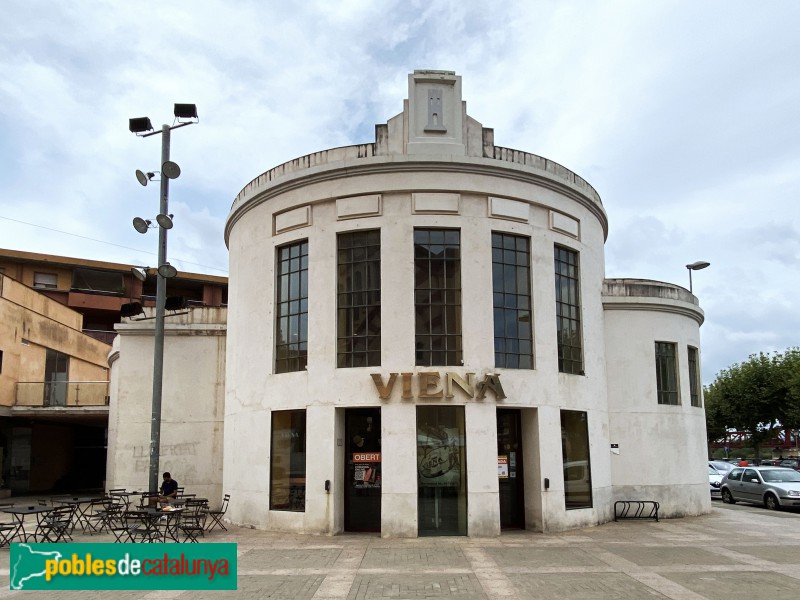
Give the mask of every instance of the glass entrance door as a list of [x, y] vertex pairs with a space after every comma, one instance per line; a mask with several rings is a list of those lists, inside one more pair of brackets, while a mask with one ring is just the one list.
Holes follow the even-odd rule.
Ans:
[[418, 511], [418, 532], [420, 536], [453, 535], [467, 535], [467, 506], [465, 420], [463, 406], [417, 406]]
[[360, 531], [379, 532], [381, 521], [381, 425], [379, 408], [367, 408], [363, 409], [345, 409], [346, 456], [345, 461], [345, 531]]
[[500, 513], [501, 529], [524, 529], [525, 525], [524, 514], [524, 501], [521, 423], [520, 410], [504, 409], [497, 409], [498, 470]]

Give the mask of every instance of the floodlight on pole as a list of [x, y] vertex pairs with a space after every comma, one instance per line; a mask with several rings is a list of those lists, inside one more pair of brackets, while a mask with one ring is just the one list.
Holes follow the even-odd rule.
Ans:
[[[177, 122], [171, 126], [164, 124], [159, 132], [154, 130], [148, 117], [129, 119], [129, 130], [140, 137], [147, 137], [158, 134], [162, 135], [160, 191], [160, 204], [157, 219], [159, 234], [155, 328], [154, 339], [153, 384], [151, 415], [151, 427], [149, 461], [149, 491], [158, 491], [159, 475], [161, 415], [163, 378], [164, 344], [164, 325], [166, 298], [166, 280], [177, 275], [177, 271], [167, 260], [167, 233], [172, 225], [172, 216], [168, 211], [169, 191], [169, 181], [180, 176], [180, 167], [170, 160], [170, 138], [171, 130], [199, 122], [195, 104], [174, 104], [174, 115]], [[134, 221], [134, 227], [143, 234], [152, 226], [150, 221], [137, 217]], [[152, 180], [155, 173], [149, 172], [144, 175], [147, 180]], [[142, 185], [147, 185], [140, 176], [141, 171], [137, 171], [137, 178]]]
[[156, 216], [156, 220], [159, 226], [165, 229], [171, 229], [173, 226], [172, 215], [160, 214]]
[[131, 267], [131, 274], [138, 280], [142, 282], [146, 281], [147, 273], [150, 267], [139, 268], [141, 267]]
[[704, 269], [710, 266], [710, 263], [706, 261], [697, 261], [686, 265], [687, 270], [689, 271], [690, 293], [693, 293], [692, 280], [692, 271]]

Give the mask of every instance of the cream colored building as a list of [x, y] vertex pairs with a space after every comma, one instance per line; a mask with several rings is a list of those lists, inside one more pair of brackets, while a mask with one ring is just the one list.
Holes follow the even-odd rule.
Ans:
[[[461, 96], [461, 77], [446, 71], [414, 71], [402, 112], [376, 128], [375, 142], [321, 151], [275, 167], [253, 179], [235, 198], [224, 232], [230, 253], [229, 310], [213, 335], [225, 334], [224, 419], [201, 416], [195, 426], [186, 420], [198, 402], [213, 415], [223, 401], [208, 390], [221, 390], [219, 345], [208, 350], [206, 337], [167, 330], [168, 416], [161, 433], [170, 445], [195, 443], [192, 457], [170, 460], [179, 482], [181, 469], [198, 469], [191, 476], [232, 496], [228, 519], [268, 530], [334, 534], [346, 531], [377, 531], [383, 536], [497, 535], [507, 527], [553, 532], [612, 520], [615, 500], [658, 500], [663, 516], [700, 514], [711, 508], [705, 465], [705, 419], [699, 378], [699, 328], [704, 318], [696, 298], [680, 286], [638, 279], [605, 280], [604, 247], [609, 223], [599, 196], [589, 183], [560, 164], [530, 153], [495, 146], [493, 131], [469, 116]], [[119, 326], [119, 357], [113, 366], [111, 433], [109, 479], [115, 485], [144, 485], [147, 473], [120, 466], [148, 441], [144, 420], [133, 415], [148, 408], [147, 331], [130, 331]], [[206, 348], [187, 363], [184, 356], [199, 342]], [[219, 447], [217, 424], [224, 426], [224, 446]], [[203, 318], [186, 327], [203, 328]]]
[[105, 428], [108, 411], [108, 375], [107, 357], [110, 346], [82, 332], [83, 322], [82, 315], [9, 276], [0, 273], [0, 447], [2, 451], [2, 475], [4, 488], [18, 494], [71, 488], [102, 487], [105, 468]]

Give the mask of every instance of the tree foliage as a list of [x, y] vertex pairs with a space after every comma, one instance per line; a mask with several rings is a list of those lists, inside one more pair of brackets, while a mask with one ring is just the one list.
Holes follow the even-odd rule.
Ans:
[[777, 427], [793, 429], [800, 429], [800, 348], [790, 348], [782, 352], [752, 354], [747, 361], [735, 364], [717, 374], [715, 381], [704, 389], [706, 411], [708, 441], [720, 440], [729, 429], [748, 433], [756, 448], [773, 435], [773, 429]]

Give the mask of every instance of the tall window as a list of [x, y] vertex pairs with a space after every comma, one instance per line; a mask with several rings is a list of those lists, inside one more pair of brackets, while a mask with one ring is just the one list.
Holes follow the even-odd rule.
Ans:
[[561, 417], [562, 453], [565, 490], [565, 509], [586, 508], [592, 508], [592, 486], [587, 413], [580, 411], [561, 410]]
[[270, 481], [270, 504], [270, 510], [305, 511], [306, 465], [306, 410], [287, 410], [272, 412], [271, 435]]
[[530, 243], [527, 237], [501, 233], [492, 233], [492, 264], [493, 286], [495, 367], [533, 369], [531, 292], [530, 279]]
[[679, 395], [677, 369], [677, 352], [675, 343], [665, 342], [655, 342], [656, 373], [658, 404], [679, 405]]
[[414, 234], [415, 283], [415, 332], [416, 366], [440, 366], [462, 365], [461, 303], [460, 252], [460, 234], [459, 230], [415, 229]]
[[583, 375], [582, 338], [580, 308], [578, 252], [563, 247], [555, 246], [555, 279], [558, 359], [559, 372]]
[[303, 370], [307, 363], [308, 321], [308, 241], [299, 242], [278, 248], [277, 265], [276, 338], [275, 373], [283, 373]]
[[689, 373], [690, 396], [691, 406], [697, 407], [701, 406], [700, 392], [698, 352], [697, 348], [689, 346], [687, 349]]
[[339, 234], [337, 241], [338, 256], [337, 317], [337, 367], [355, 367], [379, 366], [381, 362], [381, 297], [380, 264], [380, 231], [375, 230]]

